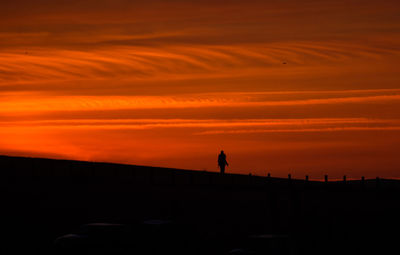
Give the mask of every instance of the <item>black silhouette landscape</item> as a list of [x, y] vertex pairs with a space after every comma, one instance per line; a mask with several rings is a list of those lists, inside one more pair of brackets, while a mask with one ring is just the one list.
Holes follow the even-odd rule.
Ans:
[[1, 175], [2, 227], [2, 254], [202, 254], [360, 254], [373, 251], [379, 254], [396, 249], [398, 238], [400, 203], [400, 181], [381, 179], [325, 182], [219, 173], [116, 164], [0, 156]]

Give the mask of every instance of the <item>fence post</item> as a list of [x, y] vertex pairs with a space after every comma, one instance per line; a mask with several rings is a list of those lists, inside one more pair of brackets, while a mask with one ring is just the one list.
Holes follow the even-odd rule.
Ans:
[[328, 183], [328, 175], [326, 175], [324, 176], [325, 182], [326, 183]]
[[268, 173], [266, 178], [266, 182], [268, 186], [270, 185], [271, 181], [271, 177], [270, 173]]
[[305, 177], [305, 184], [304, 185], [305, 189], [308, 189], [310, 184], [309, 183], [309, 177], [307, 174]]

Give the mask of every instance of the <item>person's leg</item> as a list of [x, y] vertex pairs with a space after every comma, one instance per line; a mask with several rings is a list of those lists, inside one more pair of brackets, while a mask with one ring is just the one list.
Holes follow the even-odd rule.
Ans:
[[221, 173], [224, 174], [225, 169], [225, 165], [221, 165]]

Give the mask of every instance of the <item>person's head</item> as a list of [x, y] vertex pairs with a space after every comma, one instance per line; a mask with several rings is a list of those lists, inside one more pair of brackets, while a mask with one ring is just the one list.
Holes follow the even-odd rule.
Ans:
[[221, 154], [224, 154], [224, 152], [225, 151], [221, 150]]

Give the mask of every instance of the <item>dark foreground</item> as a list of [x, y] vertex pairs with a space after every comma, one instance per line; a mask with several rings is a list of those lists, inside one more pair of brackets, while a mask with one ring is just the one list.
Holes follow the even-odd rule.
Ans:
[[223, 176], [215, 173], [101, 163], [9, 157], [0, 156], [1, 224], [1, 254], [226, 254], [356, 254], [369, 253], [384, 254], [399, 252], [398, 244], [400, 237], [400, 182], [393, 180], [375, 180], [336, 182], [329, 183], [228, 174]]

